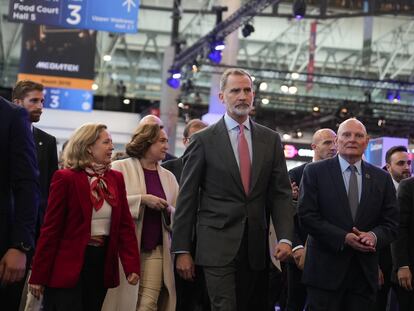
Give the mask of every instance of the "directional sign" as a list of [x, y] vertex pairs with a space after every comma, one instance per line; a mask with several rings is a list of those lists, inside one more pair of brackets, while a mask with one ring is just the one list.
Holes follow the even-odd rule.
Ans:
[[120, 32], [133, 33], [137, 32], [138, 26], [138, 16], [139, 0], [36, 0], [10, 0], [9, 13], [9, 18], [14, 21], [64, 27], [65, 28], [90, 29], [100, 30], [114, 32]]
[[44, 92], [45, 98], [45, 108], [57, 109], [82, 111], [87, 112], [92, 111], [93, 101], [93, 92], [91, 91], [77, 89], [55, 88], [46, 87]]

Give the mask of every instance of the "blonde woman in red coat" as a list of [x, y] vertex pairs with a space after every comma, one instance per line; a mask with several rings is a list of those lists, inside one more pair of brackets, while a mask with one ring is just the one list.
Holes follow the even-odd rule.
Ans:
[[137, 241], [134, 226], [127, 202], [124, 182], [122, 174], [111, 169], [110, 164], [113, 146], [111, 137], [104, 124], [86, 124], [77, 129], [69, 141], [64, 153], [65, 169], [57, 171], [53, 176], [45, 219], [35, 252], [32, 267], [32, 274], [29, 281], [29, 289], [36, 298], [44, 293], [44, 311], [96, 311], [100, 310], [108, 288], [116, 287], [119, 283], [118, 256], [120, 257], [128, 283], [135, 285], [139, 281], [140, 261]]

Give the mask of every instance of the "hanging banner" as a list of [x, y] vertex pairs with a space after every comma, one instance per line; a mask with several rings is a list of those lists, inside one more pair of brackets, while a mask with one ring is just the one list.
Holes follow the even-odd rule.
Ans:
[[139, 0], [36, 0], [10, 0], [9, 9], [9, 19], [16, 22], [31, 23], [69, 28], [103, 30], [103, 31], [127, 33], [136, 33], [138, 29], [138, 18]]
[[313, 76], [314, 72], [315, 56], [316, 45], [317, 25], [317, 21], [313, 21], [310, 26], [310, 30], [309, 49], [309, 58], [307, 70], [307, 84], [306, 89], [308, 93], [313, 87]]
[[46, 100], [45, 107], [49, 108], [88, 111], [92, 110], [92, 101], [93, 97], [92, 86], [94, 79], [94, 66], [96, 42], [96, 32], [88, 30], [66, 29], [47, 26], [42, 26], [24, 25], [22, 35], [21, 61], [19, 71], [18, 80], [22, 80], [26, 79], [42, 83], [46, 88], [45, 94]]

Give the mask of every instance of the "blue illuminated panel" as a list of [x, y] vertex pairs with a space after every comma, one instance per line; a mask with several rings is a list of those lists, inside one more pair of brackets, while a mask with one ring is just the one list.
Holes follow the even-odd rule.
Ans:
[[93, 29], [113, 32], [132, 33], [137, 32], [138, 26], [138, 16], [139, 0], [114, 0], [110, 1], [106, 0], [10, 0], [9, 11], [9, 18], [14, 21], [19, 22], [56, 26], [67, 28], [86, 29]]
[[44, 107], [46, 108], [68, 110], [82, 111], [87, 112], [92, 111], [93, 101], [93, 91], [74, 89], [56, 88], [52, 88], [46, 87], [44, 92], [45, 96], [45, 102]]

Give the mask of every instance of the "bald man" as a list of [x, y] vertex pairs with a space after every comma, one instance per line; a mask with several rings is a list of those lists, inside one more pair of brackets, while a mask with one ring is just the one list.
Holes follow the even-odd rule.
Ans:
[[139, 125], [153, 124], [157, 124], [161, 127], [159, 128], [164, 128], [164, 125], [162, 121], [159, 117], [150, 114], [145, 116], [139, 121]]
[[362, 156], [368, 144], [369, 139], [364, 125], [356, 119], [351, 118], [340, 124], [335, 142], [339, 155], [329, 159], [308, 164], [304, 169], [298, 203], [298, 213], [301, 224], [308, 234], [307, 251], [302, 280], [307, 287], [308, 307], [310, 311], [328, 310], [333, 311], [345, 310], [350, 311], [369, 310], [373, 307], [378, 286], [378, 251], [389, 244], [395, 239], [398, 228], [398, 211], [393, 183], [388, 173], [362, 160]]
[[[302, 275], [301, 267], [299, 267], [300, 260], [304, 253], [304, 246], [306, 241], [307, 235], [301, 227], [300, 227], [297, 215], [295, 215], [295, 237], [293, 244], [292, 256], [293, 261], [289, 261], [287, 265], [288, 289], [288, 295], [286, 307], [286, 311], [301, 311], [304, 309], [306, 300], [306, 288], [301, 281]], [[335, 143], [336, 133], [332, 130], [328, 128], [324, 128], [316, 131], [313, 136], [311, 146], [312, 150], [314, 151], [313, 162], [331, 158], [336, 155], [336, 148]], [[304, 168], [308, 163], [306, 163], [290, 170], [289, 173], [292, 185], [292, 193], [295, 205], [298, 197], [299, 186], [302, 176]]]

